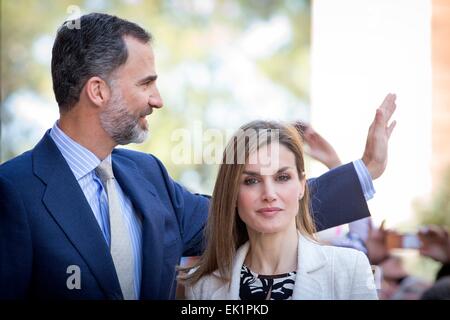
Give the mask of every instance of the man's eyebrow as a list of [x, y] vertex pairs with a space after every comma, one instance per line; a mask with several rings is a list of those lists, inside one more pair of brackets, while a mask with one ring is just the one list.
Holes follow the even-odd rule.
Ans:
[[150, 75], [142, 79], [137, 82], [138, 85], [143, 84], [154, 81], [156, 80], [158, 76], [156, 75]]

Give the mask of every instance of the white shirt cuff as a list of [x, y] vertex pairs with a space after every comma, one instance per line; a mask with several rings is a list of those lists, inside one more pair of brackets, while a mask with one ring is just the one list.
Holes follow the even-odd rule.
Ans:
[[368, 170], [365, 165], [361, 159], [357, 159], [359, 160], [353, 161], [353, 164], [357, 173], [362, 189], [364, 196], [366, 200], [367, 201], [373, 198], [375, 191], [372, 181], [372, 179]]

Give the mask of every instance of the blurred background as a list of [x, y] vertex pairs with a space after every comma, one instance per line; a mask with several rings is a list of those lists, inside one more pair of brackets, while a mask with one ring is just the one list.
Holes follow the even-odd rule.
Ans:
[[[126, 147], [154, 154], [164, 162], [172, 177], [196, 192], [211, 193], [218, 166], [204, 162], [203, 156], [214, 151], [221, 152], [226, 141], [219, 135], [205, 135], [204, 131], [231, 133], [245, 122], [256, 119], [301, 120], [308, 122], [333, 145], [345, 163], [362, 157], [368, 128], [378, 107], [388, 92], [396, 93], [398, 108], [394, 116], [398, 123], [390, 142], [389, 163], [384, 175], [375, 182], [376, 196], [369, 203], [375, 224], [385, 220], [387, 226], [405, 232], [416, 232], [419, 227], [428, 223], [450, 226], [450, 67], [450, 0], [241, 0], [80, 0], [0, 0], [1, 46], [1, 111], [0, 164], [33, 147], [58, 118], [58, 108], [53, 95], [50, 70], [51, 50], [57, 28], [67, 19], [93, 11], [114, 14], [140, 24], [153, 34], [159, 87], [166, 106], [149, 117], [151, 136], [145, 143]], [[405, 262], [407, 271], [431, 281], [439, 264], [422, 257], [414, 250], [401, 250], [397, 253]], [[180, 128], [191, 141], [192, 156], [181, 163], [173, 151], [178, 143]], [[307, 175], [316, 176], [328, 170], [324, 165], [309, 159]]]

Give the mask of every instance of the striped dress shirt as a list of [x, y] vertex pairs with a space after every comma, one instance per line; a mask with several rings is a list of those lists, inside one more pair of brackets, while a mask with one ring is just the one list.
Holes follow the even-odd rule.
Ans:
[[[98, 223], [108, 246], [110, 246], [110, 231], [108, 205], [108, 201], [106, 191], [101, 181], [95, 172], [95, 168], [99, 165], [101, 161], [97, 156], [87, 149], [76, 142], [64, 133], [58, 126], [56, 121], [50, 132], [51, 137], [67, 162], [87, 200]], [[139, 300], [141, 283], [142, 263], [142, 218], [134, 209], [130, 199], [126, 196], [118, 183], [115, 179], [116, 189], [118, 193], [124, 215], [131, 237], [135, 270], [135, 277], [134, 281], [135, 295]], [[111, 155], [108, 154], [107, 161], [111, 163]]]

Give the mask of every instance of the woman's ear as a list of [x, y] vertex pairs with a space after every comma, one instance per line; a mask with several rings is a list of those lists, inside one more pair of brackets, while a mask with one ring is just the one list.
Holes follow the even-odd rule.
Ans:
[[307, 184], [306, 179], [302, 179], [298, 182], [300, 182], [300, 186], [299, 199], [300, 200], [303, 198], [305, 190], [306, 182]]
[[109, 100], [111, 96], [111, 90], [108, 84], [102, 79], [99, 77], [96, 76], [89, 78], [84, 87], [85, 92], [88, 99], [95, 105], [101, 108], [106, 105]]

